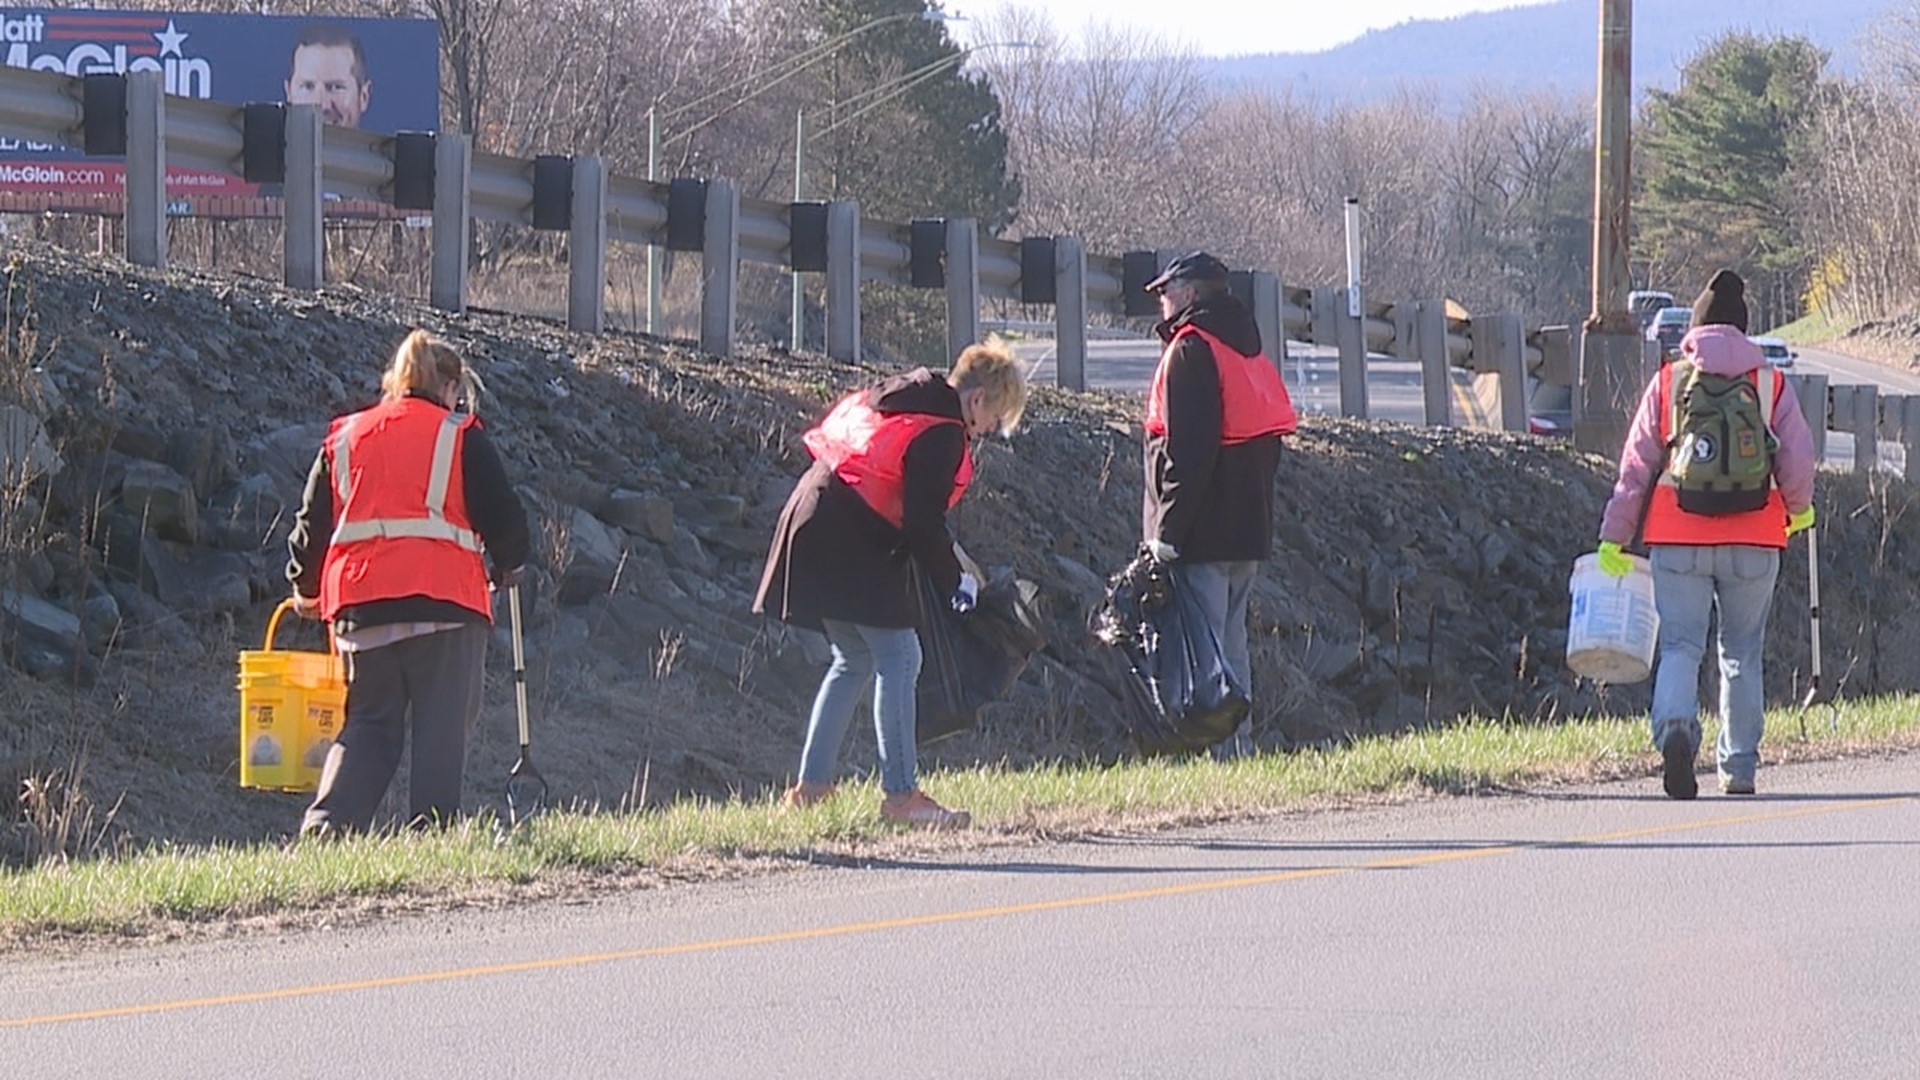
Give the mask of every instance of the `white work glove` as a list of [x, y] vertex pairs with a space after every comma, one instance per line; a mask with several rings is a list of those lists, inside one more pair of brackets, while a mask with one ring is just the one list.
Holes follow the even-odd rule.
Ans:
[[1144, 546], [1151, 558], [1157, 563], [1165, 564], [1175, 562], [1179, 557], [1178, 551], [1173, 545], [1157, 539], [1147, 540]]
[[952, 609], [958, 613], [965, 614], [973, 609], [977, 601], [979, 582], [972, 574], [963, 572], [960, 576], [959, 584], [951, 599]]

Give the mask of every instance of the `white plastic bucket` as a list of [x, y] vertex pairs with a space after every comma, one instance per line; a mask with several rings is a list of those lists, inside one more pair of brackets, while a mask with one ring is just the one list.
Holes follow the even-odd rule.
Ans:
[[1577, 558], [1570, 581], [1572, 599], [1567, 646], [1567, 665], [1577, 675], [1604, 683], [1624, 684], [1646, 680], [1652, 670], [1659, 624], [1650, 563], [1643, 557], [1628, 554], [1633, 569], [1624, 577], [1609, 576], [1598, 567], [1598, 554], [1590, 553]]

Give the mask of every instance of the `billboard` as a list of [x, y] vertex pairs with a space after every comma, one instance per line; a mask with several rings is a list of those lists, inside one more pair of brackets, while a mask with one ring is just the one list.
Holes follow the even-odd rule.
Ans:
[[[0, 8], [0, 64], [74, 75], [160, 70], [168, 93], [235, 104], [282, 101], [318, 106], [325, 122], [385, 133], [407, 130], [433, 131], [439, 128], [438, 32], [431, 19], [298, 17], [91, 9]], [[123, 168], [118, 158], [86, 157], [77, 150], [0, 137], [0, 209], [58, 209], [63, 197], [92, 196], [88, 209], [103, 196], [119, 197], [123, 191]], [[252, 198], [262, 191], [234, 175], [168, 168], [168, 194], [176, 212], [191, 212], [203, 198]]]

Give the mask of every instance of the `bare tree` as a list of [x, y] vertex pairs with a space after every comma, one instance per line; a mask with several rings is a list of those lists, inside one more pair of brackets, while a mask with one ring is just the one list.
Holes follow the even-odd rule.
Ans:
[[1186, 140], [1203, 122], [1214, 97], [1205, 86], [1196, 60], [1188, 53], [1149, 34], [1107, 26], [1092, 26], [1078, 43], [1065, 43], [1041, 14], [1015, 10], [982, 31], [995, 39], [1014, 35], [1043, 46], [1037, 50], [995, 57], [983, 66], [1001, 97], [1013, 164], [1024, 186], [1020, 222], [1028, 232], [1073, 232], [1098, 248], [1170, 242], [1182, 234], [1203, 198], [1201, 173], [1194, 155], [1186, 153]]
[[1812, 122], [1816, 151], [1797, 175], [1795, 212], [1816, 254], [1809, 299], [1833, 314], [1855, 322], [1904, 312], [1920, 302], [1920, 4], [1909, 3], [1884, 19], [1870, 36], [1860, 79], [1830, 82], [1823, 90]]

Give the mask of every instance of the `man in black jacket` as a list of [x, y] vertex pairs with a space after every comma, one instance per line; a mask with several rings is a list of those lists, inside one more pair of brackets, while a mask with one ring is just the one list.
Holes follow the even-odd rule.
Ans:
[[[1146, 419], [1143, 543], [1158, 562], [1178, 562], [1181, 579], [1202, 599], [1236, 682], [1251, 699], [1251, 665], [1248, 638], [1248, 600], [1260, 564], [1271, 551], [1274, 487], [1282, 437], [1296, 429], [1295, 415], [1275, 365], [1264, 355], [1260, 334], [1250, 311], [1228, 291], [1228, 271], [1220, 260], [1202, 251], [1177, 258], [1145, 288], [1159, 296], [1163, 319], [1155, 330], [1168, 345], [1154, 377]], [[1250, 724], [1244, 721], [1226, 752], [1236, 755], [1251, 752]]]

